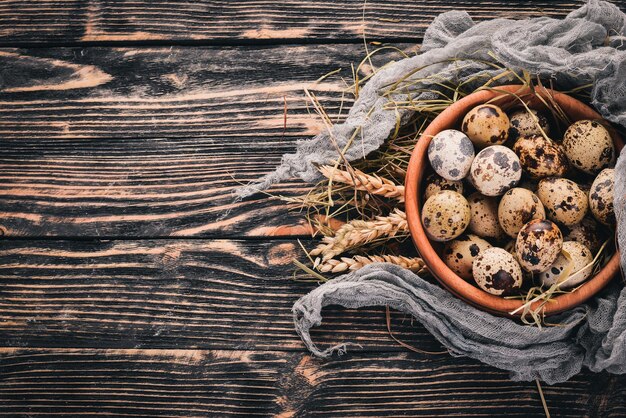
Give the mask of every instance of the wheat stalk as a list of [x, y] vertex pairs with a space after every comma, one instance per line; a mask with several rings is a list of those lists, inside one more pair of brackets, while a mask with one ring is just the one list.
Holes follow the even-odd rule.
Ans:
[[390, 238], [408, 231], [408, 226], [405, 213], [401, 210], [395, 209], [393, 213], [388, 216], [379, 216], [372, 220], [367, 221], [361, 220], [353, 220], [341, 226], [336, 232], [334, 236], [327, 236], [323, 238], [323, 242], [310, 252], [310, 256], [322, 255], [322, 261], [328, 260], [348, 250], [371, 242], [381, 237], [386, 237]]
[[380, 177], [374, 174], [367, 174], [357, 169], [353, 169], [352, 172], [343, 170], [327, 165], [322, 165], [319, 169], [322, 175], [334, 182], [347, 184], [352, 186], [357, 190], [366, 191], [374, 195], [378, 195], [398, 200], [400, 202], [404, 202], [404, 186], [398, 185], [391, 181]]
[[369, 264], [380, 262], [385, 262], [397, 265], [415, 272], [419, 272], [425, 270], [425, 264], [421, 258], [411, 258], [402, 256], [386, 255], [382, 255], [362, 256], [358, 255], [351, 258], [345, 257], [338, 259], [329, 259], [316, 266], [316, 269], [322, 273], [338, 273], [348, 271], [355, 271]]

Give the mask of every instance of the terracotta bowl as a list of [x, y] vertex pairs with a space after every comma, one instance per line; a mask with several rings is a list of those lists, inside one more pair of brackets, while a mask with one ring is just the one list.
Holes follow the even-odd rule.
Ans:
[[[422, 181], [429, 163], [427, 157], [427, 149], [432, 137], [445, 129], [459, 129], [463, 117], [471, 108], [489, 101], [506, 109], [519, 106], [519, 100], [512, 96], [492, 91], [485, 90], [473, 93], [453, 104], [432, 121], [418, 141], [410, 160], [405, 183], [406, 214], [411, 235], [419, 253], [432, 273], [447, 289], [460, 298], [481, 309], [500, 315], [510, 316], [511, 312], [522, 305], [521, 300], [512, 300], [492, 295], [464, 280], [447, 267], [440, 257], [441, 244], [430, 242], [426, 235], [421, 222], [422, 191], [423, 187]], [[589, 279], [575, 292], [563, 294], [553, 299], [554, 303], [547, 304], [544, 311], [546, 315], [558, 313], [577, 306], [597, 293], [617, 275], [619, 268], [619, 255], [616, 253], [597, 275]], [[600, 115], [588, 106], [570, 96], [547, 89], [534, 89], [537, 95], [554, 100], [573, 122], [582, 119], [601, 119]], [[514, 93], [523, 98], [530, 108], [538, 110], [546, 110], [542, 101], [527, 88], [517, 85], [501, 86], [497, 89]], [[621, 150], [624, 145], [622, 139], [616, 132], [611, 132], [617, 150]]]

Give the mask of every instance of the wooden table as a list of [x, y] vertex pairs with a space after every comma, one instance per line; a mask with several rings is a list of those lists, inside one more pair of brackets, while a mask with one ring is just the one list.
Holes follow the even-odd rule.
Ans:
[[[362, 0], [316, 2], [124, 0], [0, 1], [0, 299], [0, 416], [115, 416], [119, 417], [292, 416], [502, 415], [543, 416], [543, 410], [535, 384], [509, 382], [507, 373], [467, 359], [411, 353], [395, 344], [388, 334], [383, 309], [326, 309], [326, 323], [313, 334], [320, 346], [350, 339], [364, 346], [339, 359], [323, 361], [310, 357], [292, 328], [291, 304], [316, 285], [292, 280], [292, 257], [302, 257], [296, 238], [310, 245], [304, 218], [277, 199], [261, 195], [233, 204], [232, 189], [272, 170], [282, 154], [323, 128], [318, 118], [308, 113], [302, 88], [311, 87], [332, 115], [338, 114], [344, 84], [336, 77], [311, 85], [320, 76], [340, 67], [349, 79], [351, 65], [364, 57], [363, 37], [414, 51], [432, 17], [447, 10], [466, 9], [478, 20], [500, 16], [562, 16], [582, 3], [577, 1], [468, 0], [368, 1], [364, 12]], [[553, 416], [626, 416], [626, 378], [585, 372], [566, 383], [543, 388]], [[420, 325], [395, 312], [392, 325], [397, 337], [422, 349], [436, 351], [442, 347]], [[273, 194], [296, 195], [306, 191], [306, 185], [294, 179], [271, 189]], [[377, 56], [377, 64], [398, 56], [392, 50]]]

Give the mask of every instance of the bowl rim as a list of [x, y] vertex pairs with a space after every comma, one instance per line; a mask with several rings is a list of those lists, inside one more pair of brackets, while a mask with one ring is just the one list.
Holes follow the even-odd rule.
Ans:
[[[505, 85], [496, 87], [497, 90], [480, 90], [472, 93], [454, 103], [438, 115], [428, 126], [419, 138], [410, 158], [405, 181], [405, 208], [410, 234], [416, 248], [432, 275], [450, 292], [472, 305], [486, 311], [505, 316], [521, 316], [522, 312], [510, 313], [523, 305], [523, 301], [503, 298], [486, 292], [455, 274], [442, 260], [433, 247], [422, 226], [419, 203], [420, 188], [426, 166], [425, 162], [428, 145], [433, 136], [446, 129], [450, 129], [452, 124], [459, 119], [459, 115], [478, 105], [500, 97], [507, 93], [514, 93], [518, 95], [537, 95], [543, 98], [552, 97], [567, 115], [574, 109], [587, 114], [587, 119], [603, 119], [601, 115], [584, 103], [566, 94], [544, 87], [535, 87], [532, 91], [528, 86], [518, 85]], [[562, 294], [552, 299], [552, 303], [545, 304], [543, 311], [543, 315], [552, 315], [575, 307], [592, 297], [608, 284], [619, 272], [619, 254], [617, 250], [604, 267], [593, 277], [589, 279], [574, 292]], [[617, 152], [624, 146], [623, 140], [617, 132], [610, 130]]]

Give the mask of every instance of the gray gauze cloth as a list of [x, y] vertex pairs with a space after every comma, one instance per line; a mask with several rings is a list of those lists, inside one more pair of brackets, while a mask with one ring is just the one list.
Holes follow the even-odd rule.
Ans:
[[[582, 7], [561, 20], [544, 17], [524, 20], [496, 19], [475, 24], [466, 12], [457, 11], [447, 12], [437, 17], [427, 30], [420, 54], [391, 64], [380, 69], [364, 87], [345, 121], [311, 140], [299, 143], [295, 154], [285, 155], [279, 169], [257, 183], [239, 190], [239, 196], [244, 197], [290, 176], [298, 176], [307, 182], [319, 179], [315, 165], [336, 160], [338, 156], [330, 138], [341, 148], [353, 141], [345, 155], [348, 160], [361, 158], [381, 146], [396, 126], [396, 112], [385, 107], [389, 102], [385, 89], [399, 79], [422, 80], [431, 75], [477, 88], [486, 81], [475, 75], [491, 76], [502, 72], [485, 63], [490, 62], [552, 80], [557, 89], [567, 89], [592, 83], [592, 104], [608, 120], [626, 127], [626, 16], [615, 6], [604, 1], [591, 0]], [[323, 306], [338, 305], [350, 308], [385, 305], [411, 315], [418, 320], [455, 356], [467, 356], [499, 368], [509, 370], [514, 380], [529, 380], [538, 378], [548, 383], [564, 382], [587, 366], [591, 371], [626, 372], [626, 293], [619, 278], [592, 301], [550, 319], [562, 326], [538, 328], [523, 325], [510, 319], [494, 316], [476, 309], [409, 271], [390, 264], [376, 264], [329, 281], [296, 302], [293, 309], [296, 330], [310, 351], [321, 357], [330, 357], [334, 351], [344, 352], [348, 344], [343, 344], [323, 350], [317, 348], [310, 338], [310, 328], [321, 324]], [[622, 153], [616, 165], [615, 207], [618, 223], [618, 238], [621, 248], [626, 248], [626, 224], [625, 201], [626, 154]], [[434, 98], [435, 84], [422, 81], [410, 84], [414, 97], [422, 99]], [[400, 115], [405, 122], [412, 114], [401, 109]], [[623, 251], [621, 257], [622, 268], [626, 267], [626, 256]]]

